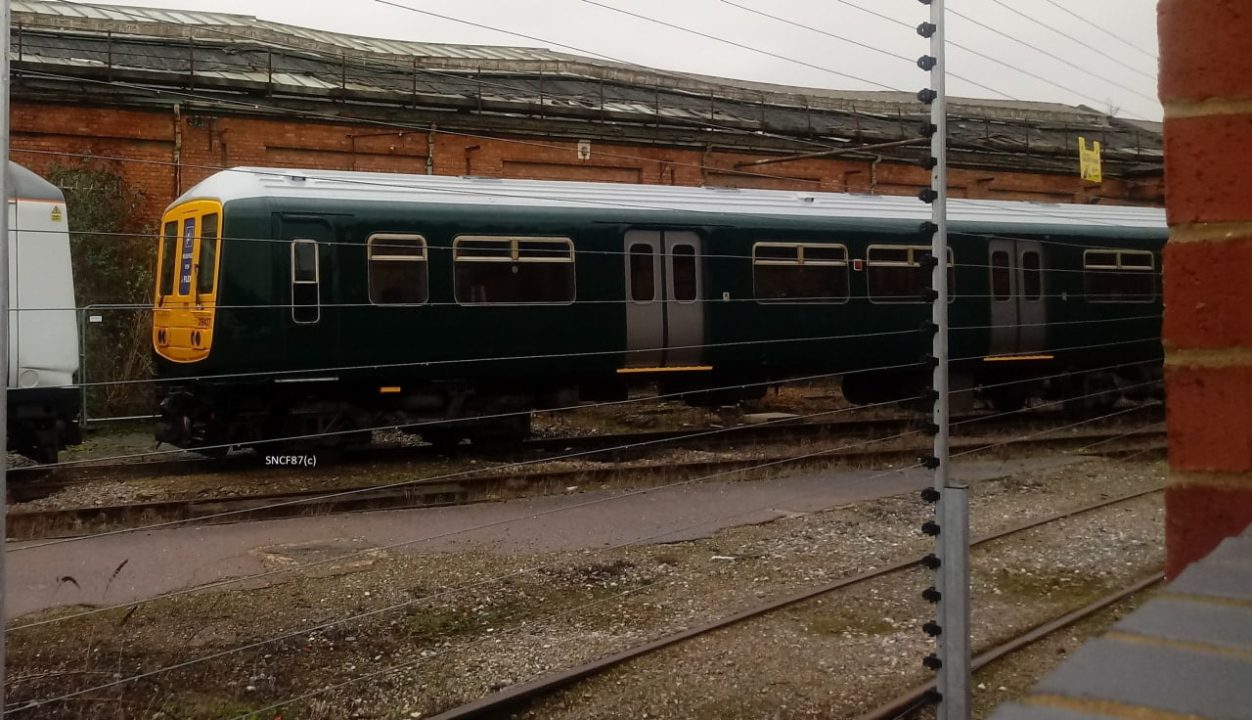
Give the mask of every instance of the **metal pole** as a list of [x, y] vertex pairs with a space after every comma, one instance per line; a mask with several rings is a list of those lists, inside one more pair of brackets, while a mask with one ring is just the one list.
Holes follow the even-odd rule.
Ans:
[[931, 108], [933, 169], [932, 174], [932, 220], [935, 231], [932, 240], [932, 288], [936, 291], [931, 320], [937, 330], [933, 338], [932, 353], [934, 365], [932, 386], [935, 392], [932, 422], [936, 430], [933, 451], [934, 476], [933, 487], [938, 493], [937, 515], [940, 522], [936, 553], [940, 564], [938, 616], [941, 631], [938, 636], [939, 656], [937, 687], [941, 695], [937, 720], [968, 720], [970, 708], [970, 683], [967, 494], [963, 488], [951, 486], [949, 475], [949, 356], [947, 204], [948, 195], [945, 0], [931, 0], [931, 70], [933, 97]]
[[[8, 219], [10, 188], [8, 180], [10, 68], [9, 57], [10, 35], [10, 0], [0, 0], [0, 24], [2, 28], [0, 43], [0, 196], [4, 203], [4, 211], [0, 213], [0, 367], [4, 382], [0, 384], [0, 427], [5, 431], [6, 443], [8, 431], [9, 329], [9, 224]], [[7, 455], [0, 455], [0, 709], [5, 705], [4, 691], [6, 680], [4, 669], [7, 657], [5, 642], [5, 617], [6, 597], [5, 576], [7, 492]]]

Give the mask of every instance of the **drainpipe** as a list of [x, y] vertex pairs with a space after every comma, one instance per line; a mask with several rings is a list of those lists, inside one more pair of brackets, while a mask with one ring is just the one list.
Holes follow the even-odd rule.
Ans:
[[176, 102], [173, 107], [174, 135], [173, 166], [174, 164], [174, 198], [180, 197], [182, 193], [181, 157], [182, 147], [181, 105]]
[[434, 175], [434, 159], [437, 125], [433, 122], [428, 133], [428, 147], [426, 161], [426, 175]]
[[871, 164], [870, 168], [871, 172], [870, 177], [870, 194], [876, 194], [876, 187], [878, 183], [878, 166], [883, 160], [883, 155], [877, 155]]

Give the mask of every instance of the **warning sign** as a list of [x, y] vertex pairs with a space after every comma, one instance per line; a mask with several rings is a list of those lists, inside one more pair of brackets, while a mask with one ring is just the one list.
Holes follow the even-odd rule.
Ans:
[[1083, 180], [1095, 183], [1102, 183], [1101, 143], [1095, 140], [1089, 147], [1084, 137], [1078, 136], [1080, 167], [1080, 173]]

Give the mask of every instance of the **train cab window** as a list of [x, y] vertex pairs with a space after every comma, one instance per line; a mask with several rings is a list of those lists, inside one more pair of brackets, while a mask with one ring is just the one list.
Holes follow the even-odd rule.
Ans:
[[997, 250], [991, 254], [991, 282], [992, 296], [995, 301], [1005, 302], [1011, 300], [1011, 277], [1010, 260], [1008, 251]]
[[630, 276], [630, 299], [635, 302], [651, 302], [655, 300], [655, 252], [651, 245], [644, 243], [636, 243], [629, 246]]
[[1036, 301], [1042, 299], [1042, 271], [1041, 254], [1037, 251], [1023, 251], [1021, 260], [1022, 278], [1023, 287], [1022, 292], [1023, 299], [1030, 301]]
[[755, 298], [761, 303], [815, 303], [846, 302], [849, 294], [847, 251], [844, 245], [762, 242], [753, 246], [753, 277]]
[[[930, 286], [931, 271], [922, 265], [922, 258], [930, 255], [930, 246], [877, 245], [867, 248], [866, 266], [868, 295], [873, 302], [923, 302], [923, 291]], [[948, 288], [954, 288], [954, 255], [950, 247], [948, 253]], [[950, 293], [950, 300], [955, 299], [955, 293]]]
[[1152, 302], [1156, 296], [1155, 256], [1151, 252], [1131, 250], [1086, 250], [1084, 254], [1084, 288], [1088, 302]]
[[159, 295], [163, 297], [168, 296], [173, 293], [177, 262], [178, 234], [178, 224], [174, 222], [167, 222], [164, 226], [162, 241], [159, 291]]
[[374, 234], [367, 239], [368, 267], [368, 285], [370, 302], [379, 305], [415, 305], [427, 302], [429, 290], [428, 281], [427, 247], [425, 239], [418, 235], [386, 234]]
[[297, 239], [292, 242], [291, 251], [292, 297], [292, 318], [294, 322], [304, 324], [316, 323], [320, 318], [320, 267], [317, 241], [305, 239]]
[[198, 259], [196, 289], [197, 295], [210, 295], [214, 293], [216, 277], [216, 268], [219, 228], [219, 216], [215, 213], [203, 215], [201, 220], [200, 245]]
[[680, 302], [691, 302], [697, 300], [697, 265], [695, 255], [695, 248], [690, 245], [683, 244], [672, 247], [673, 295], [674, 300]]
[[463, 236], [455, 239], [453, 244], [455, 300], [464, 305], [496, 304], [569, 304], [575, 301], [575, 265], [573, 243], [568, 238]]

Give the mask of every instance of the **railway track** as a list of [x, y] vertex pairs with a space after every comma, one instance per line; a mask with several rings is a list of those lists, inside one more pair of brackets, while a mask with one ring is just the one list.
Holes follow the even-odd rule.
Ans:
[[[514, 715], [527, 704], [628, 662], [809, 600], [916, 567], [923, 560], [921, 554], [870, 571], [768, 601], [744, 611], [650, 641], [575, 667], [560, 670], [526, 683], [516, 684], [478, 700], [432, 716], [429, 720], [473, 720]], [[980, 668], [1149, 587], [1160, 581], [1160, 574], [1137, 581], [1092, 603], [1029, 629], [1006, 642], [977, 654], [973, 667]], [[1123, 495], [1022, 524], [972, 541], [972, 548], [1082, 514], [1113, 506], [1160, 492], [1162, 487]], [[918, 709], [932, 699], [933, 682], [904, 693], [857, 720], [893, 720]]]
[[[844, 465], [910, 465], [925, 448], [912, 445], [887, 449], [855, 449], [817, 453], [797, 459], [793, 450], [744, 459], [701, 460], [658, 464], [611, 464], [567, 470], [527, 469], [511, 472], [466, 473], [463, 477], [398, 483], [384, 487], [318, 488], [279, 493], [184, 499], [8, 512], [8, 537], [19, 540], [72, 536], [126, 528], [181, 521], [224, 522], [461, 504], [521, 494], [560, 491], [570, 486], [597, 486], [628, 481], [662, 483], [711, 476], [723, 477], [732, 473], [759, 474], [778, 471], [769, 465], [785, 465], [788, 470]], [[1068, 433], [1061, 437], [1016, 440], [1012, 446], [1018, 452], [1046, 450], [1065, 451], [1103, 443], [1100, 456], [1155, 450], [1165, 434], [1161, 431]], [[985, 440], [956, 440], [951, 447], [953, 454], [993, 449], [998, 443]], [[813, 427], [807, 431], [831, 434], [831, 428]], [[1132, 442], [1129, 449], [1115, 442]], [[804, 427], [792, 425], [784, 428], [794, 430]]]

